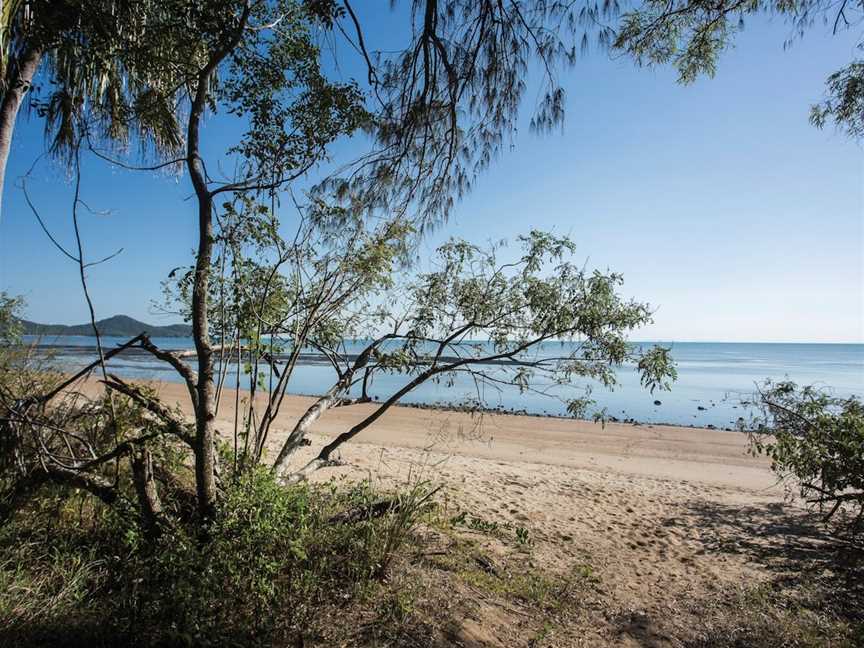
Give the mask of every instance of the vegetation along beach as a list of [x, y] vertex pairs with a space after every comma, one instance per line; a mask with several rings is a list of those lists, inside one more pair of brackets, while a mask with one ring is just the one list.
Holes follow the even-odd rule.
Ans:
[[0, 0], [0, 646], [262, 646], [291, 648], [864, 647], [864, 73], [862, 0], [577, 2], [550, 0]]

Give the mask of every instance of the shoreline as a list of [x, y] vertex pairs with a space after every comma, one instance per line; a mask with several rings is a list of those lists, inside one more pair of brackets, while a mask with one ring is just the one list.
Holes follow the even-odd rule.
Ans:
[[[603, 426], [604, 424], [591, 418], [579, 418], [551, 413], [534, 413], [527, 410], [504, 409], [503, 407], [483, 407], [469, 408], [452, 402], [432, 403], [401, 401], [392, 407], [438, 412], [502, 416], [569, 421]], [[708, 430], [716, 432], [732, 432], [738, 434], [747, 434], [734, 428], [717, 426], [712, 424], [700, 425], [666, 422], [641, 421], [633, 417], [621, 418], [611, 416], [606, 419], [605, 425], [630, 426], [634, 428], [646, 427], [679, 428], [683, 430]], [[183, 383], [172, 380], [143, 379], [123, 377], [127, 382], [143, 384], [153, 387], [161, 385], [175, 385], [183, 388]], [[322, 394], [286, 391], [285, 398], [314, 399], [320, 398]], [[244, 386], [239, 389], [241, 394], [247, 394], [251, 391]], [[225, 386], [222, 391], [234, 393], [235, 388]], [[67, 378], [72, 376], [72, 372], [63, 371], [59, 373]], [[380, 401], [374, 400], [368, 403], [374, 405]], [[92, 377], [87, 381], [93, 381]]]
[[[522, 417], [561, 421], [573, 421], [600, 425], [604, 424], [592, 418], [576, 418], [565, 415], [546, 412], [541, 413], [531, 412], [525, 409], [506, 409], [501, 406], [495, 407], [467, 407], [454, 402], [429, 403], [421, 402], [401, 401], [392, 407], [468, 414], [472, 413], [486, 415]], [[701, 425], [662, 421], [652, 421], [640, 420], [633, 417], [620, 418], [610, 415], [606, 420], [605, 425], [615, 425], [653, 428], [651, 427], [680, 428], [686, 430], [709, 430], [719, 432], [745, 433], [732, 427], [709, 424]], [[178, 380], [143, 379], [134, 377], [120, 376], [128, 382], [150, 385], [174, 385], [182, 387], [183, 383]], [[323, 394], [286, 391], [285, 398], [319, 399]], [[58, 373], [71, 378], [72, 372], [63, 370]], [[223, 391], [233, 393], [236, 388], [224, 386]], [[248, 394], [250, 390], [242, 386], [239, 391], [243, 394]], [[173, 368], [164, 369], [165, 373], [173, 374]], [[380, 403], [377, 399], [373, 399], [370, 404]]]
[[[592, 418], [579, 418], [549, 413], [533, 413], [526, 410], [518, 410], [488, 407], [471, 408], [461, 407], [454, 403], [441, 403], [437, 404], [423, 403], [401, 402], [394, 407], [400, 407], [434, 411], [456, 412], [469, 414], [473, 412], [476, 413], [505, 416], [512, 416], [543, 419], [551, 419], [592, 423], [603, 425], [600, 421], [596, 421]], [[711, 424], [703, 425], [684, 424], [671, 422], [660, 422], [640, 421], [632, 417], [622, 418], [611, 416], [606, 419], [606, 424], [628, 425], [634, 427], [675, 427], [685, 429], [709, 430], [721, 432], [733, 432], [741, 434], [745, 433], [730, 427], [722, 427]], [[317, 398], [320, 395], [312, 394], [286, 392], [286, 396]], [[248, 392], [248, 389], [241, 388], [241, 392]]]
[[[340, 448], [342, 457], [350, 462], [359, 454], [397, 452], [406, 452], [417, 457], [434, 455], [442, 459], [449, 457], [481, 462], [485, 465], [521, 465], [533, 472], [551, 469], [569, 469], [727, 488], [738, 491], [777, 492], [778, 487], [768, 459], [748, 454], [749, 442], [746, 435], [717, 429], [649, 424], [599, 423], [583, 420], [493, 412], [480, 415], [438, 408], [395, 405], [354, 439]], [[329, 410], [311, 427], [308, 437], [313, 444], [298, 453], [297, 460], [300, 464], [325, 443], [369, 415], [376, 405], [364, 403]], [[315, 401], [313, 397], [287, 395], [273, 425], [267, 445], [268, 456], [275, 456], [294, 424]], [[192, 415], [186, 386], [177, 383], [140, 381], [155, 389], [167, 405], [178, 404], [186, 415]], [[233, 428], [235, 390], [225, 388], [215, 423], [224, 432]], [[99, 383], [91, 378], [85, 385], [85, 391], [98, 391]], [[260, 407], [265, 399], [256, 396], [256, 407]], [[240, 400], [248, 399], [248, 393], [241, 389]], [[331, 471], [321, 470], [322, 479]]]

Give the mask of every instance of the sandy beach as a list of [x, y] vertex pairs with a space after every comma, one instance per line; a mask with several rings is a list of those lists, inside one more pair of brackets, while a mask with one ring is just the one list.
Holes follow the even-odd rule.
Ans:
[[[317, 471], [314, 480], [370, 478], [384, 485], [403, 485], [411, 480], [426, 479], [444, 485], [440, 497], [447, 507], [487, 520], [529, 528], [537, 555], [555, 567], [587, 563], [601, 575], [605, 605], [644, 618], [687, 624], [686, 605], [696, 599], [709, 598], [724, 590], [760, 582], [774, 573], [777, 548], [788, 544], [791, 532], [799, 542], [807, 525], [803, 510], [787, 502], [765, 459], [749, 456], [746, 436], [736, 432], [668, 426], [609, 424], [528, 416], [486, 415], [478, 420], [464, 413], [396, 406], [341, 451], [343, 466]], [[311, 431], [312, 446], [296, 459], [298, 464], [335, 434], [342, 431], [370, 411], [372, 405], [359, 405], [328, 411]], [[586, 645], [664, 645], [663, 631], [641, 622], [623, 629], [599, 631], [594, 644], [581, 633]], [[273, 453], [296, 418], [314, 401], [310, 397], [288, 397], [268, 445]], [[156, 385], [163, 399], [188, 407], [188, 398], [179, 384]], [[223, 435], [232, 428], [233, 391], [224, 394], [218, 420]], [[652, 643], [643, 641], [645, 632], [659, 633]]]
[[[343, 446], [343, 459], [353, 464], [354, 452], [350, 446], [392, 449], [396, 452], [414, 451], [481, 460], [491, 464], [518, 463], [536, 466], [536, 470], [565, 468], [610, 473], [637, 478], [659, 479], [697, 485], [724, 487], [743, 492], [777, 495], [775, 480], [765, 459], [749, 456], [747, 437], [738, 432], [664, 425], [609, 423], [605, 425], [587, 421], [537, 416], [498, 414], [471, 415], [463, 412], [397, 406], [392, 408], [352, 442]], [[314, 448], [361, 420], [375, 409], [375, 404], [359, 404], [330, 410], [311, 428]], [[275, 432], [267, 446], [274, 451], [296, 421], [315, 401], [313, 397], [287, 396], [273, 428]], [[166, 402], [179, 404], [190, 413], [188, 397], [183, 386], [171, 383], [153, 384]], [[218, 417], [223, 435], [233, 427], [234, 391], [227, 389], [222, 398]], [[241, 400], [248, 394], [241, 390]]]

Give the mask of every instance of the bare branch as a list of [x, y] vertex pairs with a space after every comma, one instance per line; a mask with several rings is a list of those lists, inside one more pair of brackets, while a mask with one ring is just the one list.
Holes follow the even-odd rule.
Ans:
[[109, 373], [109, 379], [101, 381], [108, 387], [131, 398], [156, 416], [168, 426], [168, 431], [182, 440], [192, 448], [195, 439], [189, 432], [186, 425], [180, 420], [166, 407], [156, 399], [143, 392], [141, 389], [127, 383], [115, 375]]
[[155, 357], [171, 365], [184, 380], [187, 387], [192, 405], [197, 409], [198, 401], [198, 396], [196, 390], [197, 374], [179, 358], [177, 354], [169, 351], [163, 350], [154, 345], [147, 334], [142, 334], [140, 337], [140, 347], [148, 351]]

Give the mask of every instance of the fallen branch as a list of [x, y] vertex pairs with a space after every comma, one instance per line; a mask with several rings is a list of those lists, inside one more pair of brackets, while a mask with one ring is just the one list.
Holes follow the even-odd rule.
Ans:
[[62, 391], [79, 380], [87, 375], [105, 361], [119, 354], [137, 344], [146, 336], [142, 333], [123, 344], [105, 353], [103, 358], [95, 361], [91, 363], [69, 378], [45, 394], [32, 397], [26, 400], [24, 404], [43, 404], [49, 401]]
[[184, 380], [194, 409], [197, 411], [198, 407], [198, 396], [196, 387], [197, 383], [197, 374], [185, 363], [180, 359], [179, 355], [162, 349], [153, 344], [146, 334], [142, 334], [140, 347], [151, 353], [155, 357], [171, 365]]
[[193, 437], [189, 432], [186, 425], [173, 414], [174, 413], [157, 399], [150, 396], [138, 387], [125, 382], [114, 374], [109, 374], [109, 379], [101, 381], [108, 387], [129, 397], [156, 416], [168, 426], [168, 431], [182, 440], [192, 448], [194, 441]]

